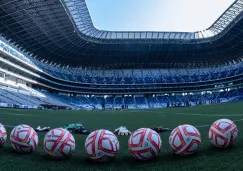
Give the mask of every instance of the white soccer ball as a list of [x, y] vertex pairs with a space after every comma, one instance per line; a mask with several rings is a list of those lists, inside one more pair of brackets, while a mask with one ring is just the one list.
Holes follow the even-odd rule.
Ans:
[[233, 144], [235, 141], [238, 135], [238, 130], [236, 126], [233, 121], [232, 121], [228, 119], [222, 119], [215, 121], [211, 126], [209, 130], [209, 139], [211, 143], [212, 144], [217, 147], [222, 148], [226, 148]]
[[115, 158], [119, 150], [119, 143], [117, 137], [111, 132], [107, 130], [101, 129], [102, 130], [97, 130], [90, 133], [86, 139], [85, 144], [85, 149], [88, 156], [93, 160], [99, 162], [104, 162], [109, 161], [114, 158]]
[[151, 160], [157, 157], [161, 149], [162, 142], [160, 137], [158, 133], [153, 130], [149, 128], [141, 128], [137, 130], [130, 136], [130, 137], [128, 141], [128, 147], [130, 152], [134, 158], [141, 160]]
[[193, 154], [201, 144], [201, 136], [199, 132], [194, 126], [188, 125], [181, 125], [177, 127], [171, 132], [169, 139], [169, 144], [173, 152], [174, 153], [178, 155], [184, 156]]
[[44, 149], [48, 154], [55, 158], [62, 158], [71, 156], [73, 152], [75, 149], [75, 140], [73, 136], [68, 130], [61, 128], [55, 128], [46, 133], [46, 134], [44, 138], [44, 144], [43, 142]]
[[12, 146], [17, 152], [24, 153], [28, 153], [33, 151], [37, 147], [38, 143], [38, 136], [35, 130], [31, 127], [27, 125], [18, 125], [20, 126], [16, 126], [12, 131], [10, 135], [10, 141]]
[[2, 147], [5, 143], [7, 139], [7, 133], [5, 128], [0, 122], [0, 147]]

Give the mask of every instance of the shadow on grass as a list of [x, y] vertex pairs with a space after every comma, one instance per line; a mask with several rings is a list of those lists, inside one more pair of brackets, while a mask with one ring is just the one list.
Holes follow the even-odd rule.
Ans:
[[4, 146], [0, 148], [0, 151], [2, 155], [6, 154], [12, 156], [19, 156], [28, 155], [31, 153], [20, 153], [16, 151], [10, 146]]
[[0, 148], [0, 151], [1, 155], [6, 156], [8, 156], [14, 159], [19, 160], [17, 159], [22, 159], [27, 161], [28, 160], [36, 160], [36, 161], [40, 160], [40, 152], [37, 150], [34, 151], [29, 153], [20, 153], [15, 150], [10, 146], [4, 146]]
[[238, 144], [233, 144], [233, 145], [226, 148], [218, 148], [212, 145], [209, 145], [208, 148], [206, 148], [202, 151], [199, 152], [203, 154], [203, 155], [214, 156], [216, 154], [221, 154], [228, 153], [234, 151], [241, 150], [241, 146]]
[[224, 149], [217, 148], [211, 145], [206, 146], [198, 150], [195, 154], [188, 156], [181, 156], [173, 154], [171, 151], [161, 152], [159, 156], [155, 160], [147, 161], [147, 162], [134, 159], [130, 154], [118, 155], [116, 159], [112, 160], [109, 162], [99, 163], [94, 161], [90, 159], [85, 155], [79, 151], [78, 153], [74, 153], [71, 157], [60, 159], [54, 158], [46, 153], [40, 148], [35, 151], [31, 153], [26, 153], [26, 154], [15, 152], [11, 146], [3, 146], [0, 150], [1, 155], [7, 155], [17, 159], [20, 158], [25, 160], [30, 160], [41, 163], [41, 162], [48, 163], [54, 166], [57, 162], [61, 165], [67, 165], [67, 167], [83, 167], [84, 165], [89, 168], [93, 167], [98, 169], [99, 168], [104, 168], [108, 166], [113, 168], [122, 167], [133, 167], [134, 169], [138, 169], [147, 165], [158, 165], [166, 163], [170, 165], [171, 164], [177, 165], [186, 160], [188, 162], [195, 162], [195, 160], [204, 156], [213, 156], [222, 155], [234, 151], [238, 151], [242, 148], [239, 143], [228, 148]]
[[177, 155], [171, 152], [165, 152], [163, 153], [157, 157], [157, 160], [159, 160], [159, 162], [172, 162], [174, 163], [184, 161], [185, 159], [188, 160], [195, 160], [195, 158], [200, 157], [201, 154], [197, 152], [191, 155], [185, 156], [183, 156]]
[[1, 155], [5, 156], [4, 155], [12, 157], [14, 159], [22, 158], [23, 159], [30, 160], [37, 162], [41, 162], [54, 163], [58, 162], [59, 163], [67, 163], [71, 165], [76, 166], [84, 165], [84, 164], [89, 167], [90, 166], [105, 166], [107, 165], [120, 166], [122, 162], [123, 167], [124, 166], [132, 166], [130, 165], [138, 166], [156, 163], [159, 162], [166, 160], [181, 160], [180, 156], [176, 156], [171, 153], [163, 153], [163, 152], [154, 160], [148, 161], [148, 162], [137, 160], [131, 155], [130, 154], [126, 154], [118, 155], [115, 159], [108, 162], [104, 162], [102, 163], [96, 162], [88, 158], [84, 153], [84, 151], [74, 152], [73, 155], [67, 158], [60, 159], [54, 158], [49, 155], [40, 147], [38, 148], [34, 151], [30, 153], [19, 153], [14, 150], [11, 145], [7, 145], [2, 147], [0, 150]]

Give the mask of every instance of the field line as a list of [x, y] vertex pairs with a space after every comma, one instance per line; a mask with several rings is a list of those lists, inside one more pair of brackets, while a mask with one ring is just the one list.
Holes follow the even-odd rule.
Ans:
[[145, 111], [149, 113], [155, 113], [160, 114], [164, 115], [163, 114], [175, 115], [179, 115], [194, 116], [207, 116], [211, 117], [224, 116], [243, 116], [242, 112], [240, 115], [240, 113], [236, 114], [238, 113], [232, 114], [211, 114], [195, 113], [182, 113], [174, 112], [176, 113], [170, 112], [163, 112], [159, 111], [161, 112], [150, 110], [133, 110], [135, 111], [130, 111], [128, 112], [134, 113], [143, 112]]
[[179, 115], [194, 116], [207, 116], [211, 117], [222, 116], [243, 116], [243, 114], [204, 114], [200, 113], [202, 114], [196, 113], [198, 114], [193, 113], [195, 114], [191, 113], [193, 114], [187, 113], [166, 113], [169, 114]]
[[17, 126], [9, 125], [4, 125], [4, 127], [13, 128]]
[[[212, 125], [199, 125], [197, 126], [194, 127], [200, 128], [209, 127]], [[16, 127], [17, 126], [9, 125], [4, 125], [5, 127], [12, 128]], [[234, 122], [239, 122], [243, 121], [243, 119], [239, 119], [235, 120], [231, 120]]]
[[[148, 111], [152, 113], [163, 114], [176, 115], [193, 116], [203, 116], [212, 117], [223, 116], [221, 117], [225, 116], [227, 117], [230, 116], [243, 116], [243, 114], [206, 114], [200, 113], [202, 114], [198, 113], [165, 113], [153, 111]], [[35, 117], [36, 115], [23, 114], [19, 113], [21, 114], [11, 113], [1, 113], [0, 115], [6, 115], [23, 116], [28, 116]], [[212, 126], [210, 125], [199, 125], [194, 127], [201, 128]], [[231, 120], [235, 122], [239, 122], [243, 121], [243, 119], [238, 119], [236, 120]], [[11, 128], [15, 127], [16, 126], [10, 125], [5, 125], [3, 126]], [[137, 112], [141, 112], [141, 110], [139, 111], [135, 111]], [[132, 112], [136, 113], [133, 111], [132, 111]]]
[[[206, 127], [210, 127], [212, 125], [198, 125], [200, 126], [196, 126], [194, 127], [201, 128]], [[243, 119], [240, 119], [236, 120], [231, 120], [234, 122], [239, 122], [243, 121]]]
[[23, 114], [19, 113], [21, 114], [13, 113], [0, 113], [0, 117], [2, 115], [7, 115], [20, 116], [27, 116], [36, 117], [36, 115], [32, 114], [34, 115], [27, 114]]

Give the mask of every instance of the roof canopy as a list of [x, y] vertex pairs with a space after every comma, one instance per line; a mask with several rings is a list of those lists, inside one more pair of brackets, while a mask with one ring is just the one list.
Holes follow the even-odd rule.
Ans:
[[83, 65], [101, 66], [128, 67], [179, 67], [222, 64], [228, 61], [240, 59], [242, 57], [243, 33], [243, 19], [242, 21], [243, 0], [238, 0], [228, 8], [225, 12], [212, 26], [205, 30], [191, 33], [181, 32], [115, 32], [99, 30], [94, 27], [89, 14], [85, 0], [50, 0], [46, 1], [40, 0], [33, 1], [25, 0], [3, 0], [0, 5], [0, 34], [4, 37], [27, 53], [32, 54], [38, 59], [44, 59], [58, 64], [78, 66]]

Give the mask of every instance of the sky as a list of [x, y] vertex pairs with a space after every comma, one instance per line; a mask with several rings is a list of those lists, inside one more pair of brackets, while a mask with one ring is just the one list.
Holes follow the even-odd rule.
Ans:
[[102, 30], [115, 31], [166, 31], [187, 32], [191, 32], [198, 31], [206, 29], [212, 25], [219, 17], [235, 0], [86, 0], [87, 5], [93, 22], [95, 27]]

